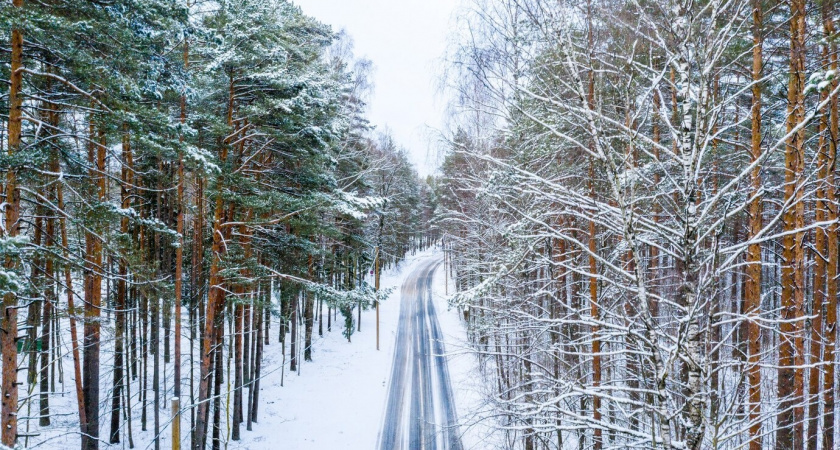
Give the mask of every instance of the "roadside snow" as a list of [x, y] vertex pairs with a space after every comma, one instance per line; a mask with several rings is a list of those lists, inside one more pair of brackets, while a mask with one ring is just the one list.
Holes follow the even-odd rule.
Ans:
[[361, 332], [354, 333], [351, 344], [342, 336], [343, 321], [333, 321], [333, 331], [327, 334], [325, 323], [324, 337], [313, 341], [313, 362], [301, 364], [301, 374], [289, 373], [286, 360], [284, 386], [280, 387], [282, 357], [273, 345], [266, 348], [264, 373], [270, 373], [262, 380], [260, 421], [251, 432], [243, 432], [243, 441], [229, 443], [228, 449], [273, 450], [279, 448], [306, 450], [341, 449], [352, 450], [369, 450], [375, 448], [382, 423], [399, 316], [400, 286], [407, 274], [435, 255], [436, 251], [430, 250], [412, 256], [395, 268], [382, 272], [381, 288], [395, 288], [388, 300], [380, 305], [380, 351], [375, 350], [375, 310], [362, 313]]
[[[387, 302], [383, 302], [380, 309], [381, 327], [381, 351], [375, 351], [375, 311], [367, 311], [362, 314], [362, 331], [353, 335], [353, 342], [348, 344], [341, 334], [342, 322], [314, 344], [313, 362], [302, 364], [302, 374], [289, 373], [286, 366], [285, 386], [280, 388], [279, 353], [267, 349], [265, 365], [272, 373], [263, 379], [261, 419], [252, 432], [243, 432], [243, 441], [229, 444], [228, 449], [273, 450], [279, 447], [300, 450], [342, 449], [347, 450], [369, 450], [375, 448], [382, 425], [399, 315], [401, 285], [407, 275], [431, 258], [441, 258], [441, 252], [436, 249], [419, 253], [392, 270], [382, 273], [382, 288], [395, 288]], [[459, 311], [449, 308], [446, 293], [452, 294], [452, 280], [447, 290], [443, 264], [434, 272], [433, 299], [444, 338], [450, 376], [465, 450], [487, 450], [503, 448], [503, 436], [492, 426], [491, 411], [486, 402], [489, 384], [480, 374], [478, 360], [468, 345], [466, 330]]]

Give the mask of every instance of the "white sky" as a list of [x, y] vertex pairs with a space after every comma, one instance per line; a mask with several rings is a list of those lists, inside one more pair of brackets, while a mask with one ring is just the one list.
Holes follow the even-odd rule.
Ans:
[[378, 130], [389, 129], [398, 144], [406, 148], [419, 173], [423, 176], [434, 171], [434, 158], [429, 150], [437, 130], [441, 130], [446, 101], [438, 95], [436, 87], [441, 73], [442, 58], [446, 49], [446, 37], [458, 0], [294, 0], [306, 14], [332, 26], [336, 32], [344, 28], [355, 39], [355, 56], [370, 59], [375, 67], [374, 78], [375, 90], [369, 106], [369, 117]]

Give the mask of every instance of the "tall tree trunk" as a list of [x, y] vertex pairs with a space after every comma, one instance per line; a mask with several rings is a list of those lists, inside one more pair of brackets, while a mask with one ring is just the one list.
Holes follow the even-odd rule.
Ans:
[[[825, 162], [825, 176], [824, 180], [826, 204], [826, 220], [831, 223], [827, 229], [826, 295], [824, 304], [825, 316], [824, 324], [825, 328], [823, 358], [826, 363], [823, 382], [824, 404], [823, 417], [823, 449], [835, 448], [834, 434], [835, 406], [835, 373], [836, 361], [835, 348], [837, 336], [838, 256], [838, 234], [840, 230], [836, 222], [838, 218], [838, 205], [836, 201], [836, 191], [835, 178], [838, 131], [838, 95], [832, 95], [829, 101], [829, 115], [827, 151]], [[822, 5], [823, 9], [824, 32], [826, 36], [835, 36], [836, 31], [833, 20], [835, 2], [824, 1]], [[837, 45], [835, 40], [828, 40], [828, 58], [830, 69], [837, 73]], [[832, 92], [837, 86], [836, 79], [831, 82]]]
[[[825, 316], [827, 261], [827, 228], [822, 225], [814, 229], [813, 256], [811, 317], [808, 321], [809, 359], [808, 412], [806, 445], [808, 450], [817, 450], [820, 443], [818, 432], [820, 419], [819, 414], [823, 385], [820, 379], [821, 369], [819, 363], [823, 361], [822, 348], [824, 332], [823, 323]], [[828, 177], [829, 165], [829, 114], [826, 110], [819, 119], [818, 162], [818, 182], [814, 207], [814, 218], [817, 223], [823, 223], [828, 215], [826, 204], [832, 200], [827, 198], [825, 181]], [[828, 41], [832, 38], [826, 37], [826, 42], [822, 45], [821, 54], [822, 64], [827, 67], [829, 50]], [[828, 100], [828, 93], [824, 92], [820, 94], [820, 102]]]
[[126, 425], [129, 449], [133, 449], [134, 445], [132, 427], [132, 413], [130, 399], [132, 398], [131, 391], [131, 384], [126, 373], [125, 377], [123, 393], [124, 417], [126, 421]]
[[[198, 175], [195, 182], [197, 186], [196, 197], [197, 212], [193, 224], [193, 249], [191, 273], [192, 277], [192, 303], [190, 308], [192, 316], [191, 326], [190, 353], [190, 404], [195, 405], [194, 372], [193, 343], [196, 337], [196, 332], [205, 310], [205, 299], [202, 288], [204, 279], [202, 275], [203, 257], [204, 221], [205, 217], [204, 208], [204, 180]], [[196, 407], [191, 407], [190, 412], [190, 437], [193, 449], [196, 442]], [[199, 340], [199, 353], [203, 342], [203, 328]]]
[[[785, 178], [784, 199], [788, 204], [788, 208], [784, 213], [784, 225], [783, 250], [780, 341], [779, 350], [779, 388], [780, 410], [776, 435], [776, 449], [802, 448], [803, 430], [803, 399], [804, 383], [802, 366], [804, 362], [804, 346], [801, 320], [804, 312], [805, 271], [804, 258], [804, 207], [801, 177], [804, 165], [804, 127], [789, 138], [785, 152]], [[805, 48], [805, 0], [791, 0], [790, 39], [790, 72], [788, 90], [787, 131], [789, 135], [804, 120]]]
[[[126, 323], [125, 315], [127, 308], [127, 280], [128, 274], [126, 256], [119, 257], [119, 276], [117, 282], [117, 291], [115, 309], [115, 339], [113, 385], [112, 398], [110, 443], [119, 443], [121, 391], [125, 383], [124, 364], [124, 346]], [[130, 187], [133, 183], [133, 159], [130, 144], [130, 137], [127, 124], [123, 124], [122, 149], [123, 157], [121, 193], [121, 207], [127, 209], [131, 207]], [[120, 232], [126, 237], [130, 234], [128, 217], [121, 217]]]
[[[49, 406], [50, 384], [49, 372], [50, 364], [50, 342], [52, 335], [52, 311], [54, 307], [55, 291], [55, 276], [54, 259], [52, 255], [48, 253], [45, 263], [45, 278], [43, 314], [42, 320], [40, 360], [40, 383], [39, 420], [39, 426], [50, 426], [50, 411]], [[50, 217], [46, 218], [46, 241], [45, 246], [52, 252], [55, 246], [54, 239], [55, 230], [53, 213], [50, 213]], [[55, 203], [55, 199], [51, 198], [51, 202]]]
[[[304, 316], [305, 331], [304, 342], [304, 361], [312, 361], [312, 334], [314, 319], [313, 311], [314, 303], [314, 294], [308, 291], [305, 293]], [[308, 274], [310, 281], [314, 281], [314, 269], [313, 256], [310, 254], [308, 262]]]
[[238, 299], [237, 303], [233, 305], [234, 311], [234, 328], [233, 332], [234, 364], [234, 399], [232, 425], [232, 440], [236, 441], [240, 440], [240, 425], [242, 422], [242, 390], [243, 360], [242, 356], [243, 308], [242, 299]]
[[[215, 371], [215, 359], [217, 355], [215, 348], [215, 344], [213, 344], [211, 352], [211, 360], [210, 364], [213, 369], [209, 374], [209, 378], [208, 382], [209, 386], [214, 387], [215, 385], [214, 379]], [[204, 435], [200, 437], [202, 441], [206, 443], [207, 437], [212, 427], [208, 426], [204, 430]], [[207, 404], [211, 403], [211, 399], [207, 399]], [[209, 411], [209, 405], [208, 408]]]
[[214, 393], [213, 401], [214, 409], [213, 421], [212, 450], [220, 450], [221, 442], [221, 388], [223, 380], [223, 336], [224, 322], [222, 314], [216, 317], [217, 324], [216, 327], [217, 331], [216, 335], [215, 348]]
[[[592, 357], [592, 385], [594, 392], [592, 400], [593, 419], [597, 424], [601, 419], [601, 399], [597, 392], [600, 387], [601, 379], [601, 342], [599, 336], [599, 328], [597, 323], [600, 319], [597, 284], [597, 266], [594, 254], [597, 250], [596, 237], [596, 230], [594, 221], [589, 221], [589, 255], [588, 259], [590, 275], [588, 280], [589, 288], [590, 314], [593, 324], [591, 328], [592, 341], [591, 345]], [[593, 450], [600, 450], [603, 446], [601, 425], [593, 427]], [[594, 188], [591, 180], [594, 175], [593, 165], [590, 160], [590, 192], [594, 197]]]
[[[749, 431], [750, 438], [749, 445], [750, 450], [761, 450], [761, 374], [759, 365], [761, 350], [761, 330], [758, 319], [761, 309], [761, 281], [762, 267], [760, 242], [753, 242], [748, 246], [743, 312], [747, 317], [747, 335], [745, 339], [748, 343], [747, 375], [748, 387]], [[750, 154], [752, 163], [757, 161], [761, 155], [762, 127], [761, 129], [762, 111], [761, 86], [762, 68], [763, 24], [761, 0], [752, 0], [753, 8], [753, 56], [752, 75], [751, 140]], [[756, 239], [763, 226], [762, 213], [762, 203], [759, 195], [762, 187], [761, 168], [757, 166], [750, 173], [751, 198], [749, 206], [749, 239]]]
[[[597, 283], [597, 269], [596, 260], [594, 255], [597, 250], [596, 235], [596, 229], [594, 221], [589, 221], [589, 230], [588, 245], [590, 254], [588, 259], [590, 275], [589, 279], [590, 313], [593, 324], [591, 328], [592, 338], [591, 348], [592, 354], [592, 385], [594, 393], [592, 400], [593, 420], [597, 425], [601, 418], [601, 399], [598, 393], [601, 381], [601, 344], [597, 322], [600, 318]], [[588, 107], [593, 111], [595, 107], [595, 70], [591, 66], [588, 74], [587, 99]], [[594, 46], [594, 42], [592, 18], [592, 7], [591, 0], [587, 2], [588, 45], [591, 50]], [[599, 424], [593, 428], [593, 450], [601, 450], [603, 445], [601, 426]], [[590, 195], [595, 202], [594, 175], [595, 177], [594, 162], [590, 157], [589, 164], [589, 185]], [[594, 147], [594, 142], [589, 144]]]
[[129, 352], [131, 355], [130, 364], [132, 380], [136, 380], [138, 375], [137, 368], [140, 359], [138, 355], [138, 324], [139, 318], [138, 307], [139, 305], [136, 287], [132, 287], [129, 291], [129, 301], [131, 305], [131, 337], [129, 347]]
[[[652, 281], [650, 289], [650, 305], [649, 307], [652, 320], [657, 320], [659, 313], [659, 302], [656, 297], [660, 294], [658, 286], [660, 282], [659, 255], [659, 249], [655, 246], [650, 246], [649, 255], [649, 279]], [[653, 102], [654, 108], [652, 130], [654, 146], [654, 158], [658, 163], [660, 159], [660, 150], [659, 145], [661, 141], [661, 114], [662, 100], [659, 91], [655, 90], [653, 96]], [[655, 201], [653, 207], [653, 218], [654, 223], [659, 223], [661, 211], [659, 201]], [[657, 171], [654, 175], [654, 184], [659, 185], [662, 176]]]
[[261, 300], [256, 311], [256, 320], [257, 325], [256, 336], [256, 351], [253, 360], [253, 391], [250, 415], [250, 420], [256, 423], [258, 419], [259, 392], [262, 354], [263, 352], [263, 315], [265, 312], [264, 304]]
[[[52, 211], [47, 219], [46, 230], [46, 244], [52, 254], [47, 256], [45, 271], [47, 275], [47, 284], [44, 291], [45, 302], [43, 312], [42, 351], [40, 381], [40, 426], [49, 426], [51, 422], [49, 404], [50, 391], [55, 392], [55, 377], [54, 370], [56, 358], [51, 356], [51, 347], [54, 354], [58, 344], [51, 346], [51, 342], [59, 332], [56, 326], [52, 326], [55, 319], [53, 313], [57, 299], [57, 285], [58, 273], [56, 269], [54, 256], [56, 243], [55, 217], [56, 212]], [[57, 129], [59, 122], [58, 105], [47, 101], [47, 122], [52, 130]], [[58, 150], [54, 149], [51, 153], [47, 171], [57, 175], [61, 170]], [[53, 186], [49, 190], [49, 200], [52, 205], [59, 205], [57, 187]], [[48, 90], [52, 90], [52, 80], [48, 80]], [[50, 378], [51, 367], [53, 372]]]
[[[297, 289], [293, 294], [291, 304], [291, 326], [290, 359], [290, 371], [296, 371], [298, 362], [297, 354], [298, 338], [298, 324], [299, 318], [298, 314], [299, 306], [299, 301], [301, 294]], [[352, 329], [352, 324], [350, 326]]]
[[263, 314], [264, 318], [263, 341], [264, 346], [270, 345], [270, 338], [269, 334], [271, 321], [270, 313], [271, 297], [271, 286], [268, 287], [265, 310], [266, 308], [266, 313]]
[[[252, 307], [250, 301], [244, 304], [242, 309], [243, 321], [243, 338], [242, 359], [243, 381], [243, 391], [245, 386], [249, 387], [248, 388], [250, 392], [251, 388], [250, 361], [251, 325], [252, 321], [251, 317], [252, 313]], [[245, 412], [244, 409], [239, 421], [243, 422], [245, 419]], [[247, 402], [243, 398], [243, 408], [250, 405], [246, 405]], [[253, 300], [253, 294], [248, 297]]]
[[[28, 359], [27, 382], [30, 386], [36, 383], [37, 358], [38, 354], [36, 341], [38, 340], [38, 329], [40, 325], [41, 315], [41, 300], [29, 301], [27, 320], [27, 337], [22, 348]], [[45, 214], [45, 210], [43, 204], [39, 201], [35, 208], [34, 226], [32, 243], [35, 248], [41, 248], [43, 244], [43, 218]], [[32, 257], [30, 281], [36, 292], [37, 292], [44, 276], [43, 269], [43, 260], [41, 252], [36, 252]], [[38, 196], [43, 196], [39, 191]]]
[[[175, 417], [173, 417], [172, 434], [174, 449], [180, 449], [180, 408], [181, 386], [181, 335], [183, 260], [184, 232], [184, 210], [185, 206], [184, 189], [186, 182], [184, 171], [183, 151], [178, 153], [178, 178], [176, 211], [177, 211], [176, 227], [178, 235], [178, 245], [175, 250], [175, 266], [174, 333], [174, 358], [173, 381], [173, 407], [175, 411]], [[182, 92], [180, 99], [180, 123], [182, 127], [186, 127], [187, 109], [187, 102], [186, 93]], [[189, 71], [189, 39], [185, 38], [183, 54], [183, 63], [185, 72]], [[185, 135], [181, 133], [178, 140], [183, 144]], [[187, 8], [191, 7], [188, 0]]]
[[[148, 359], [150, 348], [148, 327], [149, 329], [149, 299], [144, 290], [139, 290], [140, 297], [140, 312], [142, 324], [141, 331], [141, 347], [142, 359], [141, 382], [141, 390], [140, 394], [142, 403], [141, 412], [141, 430], [146, 432], [147, 428], [148, 379]], [[144, 228], [140, 228], [139, 245], [141, 249], [141, 253], [144, 257], [148, 251]]]
[[87, 422], [85, 394], [83, 386], [83, 380], [81, 364], [81, 358], [78, 338], [76, 321], [77, 311], [75, 305], [75, 294], [73, 287], [69, 253], [70, 246], [66, 224], [65, 207], [63, 192], [63, 187], [61, 183], [56, 183], [56, 192], [60, 217], [59, 220], [60, 232], [62, 243], [62, 251], [64, 262], [64, 279], [67, 296], [67, 308], [69, 319], [71, 341], [71, 345], [74, 367], [74, 382], [76, 390], [77, 406], [79, 417], [80, 430], [83, 434], [86, 433]]
[[[150, 352], [153, 357], [152, 375], [153, 409], [153, 433], [154, 450], [160, 450], [160, 359], [161, 355], [160, 340], [160, 299], [156, 296], [149, 298], [150, 304], [149, 312], [150, 314]], [[156, 233], [155, 240], [158, 241], [158, 233]]]
[[[0, 321], [0, 352], [2, 352], [2, 394], [0, 398], [0, 443], [9, 447], [14, 447], [17, 436], [17, 407], [18, 400], [17, 377], [17, 356], [16, 339], [18, 331], [17, 324], [17, 297], [15, 293], [4, 293]], [[18, 70], [22, 68], [23, 44], [23, 35], [21, 29], [13, 28], [11, 38], [11, 52], [8, 136], [8, 153], [11, 157], [18, 151], [21, 143], [22, 107], [22, 73]], [[9, 169], [6, 174], [5, 197], [5, 218], [6, 238], [14, 238], [19, 234], [20, 192], [17, 186], [17, 174], [15, 169]], [[9, 257], [4, 263], [6, 269], [13, 270], [17, 269], [17, 263]], [[13, 6], [20, 9], [23, 5], [23, 0], [13, 0]]]
[[[199, 378], [199, 402], [196, 420], [195, 434], [197, 438], [193, 443], [193, 450], [201, 450], [205, 448], [210, 389], [208, 376], [211, 370], [210, 364], [214, 331], [217, 314], [222, 312], [224, 304], [224, 295], [222, 285], [223, 279], [219, 260], [224, 252], [222, 231], [225, 211], [225, 206], [222, 192], [224, 188], [222, 178], [219, 176], [214, 216], [209, 283], [205, 319], [205, 333], [202, 344], [201, 364]], [[234, 75], [230, 73], [229, 84], [229, 98], [227, 122], [230, 129], [233, 130], [233, 111], [235, 99], [235, 92]], [[220, 148], [219, 160], [222, 165], [226, 164], [229, 142], [223, 142]]]
[[[82, 450], [97, 450], [99, 442], [99, 420], [100, 362], [100, 323], [102, 295], [103, 244], [97, 233], [98, 227], [88, 224], [89, 229], [85, 231], [86, 255], [84, 280], [85, 284], [85, 306], [83, 382], [87, 422], [86, 433], [82, 438]], [[89, 174], [95, 188], [97, 198], [100, 203], [106, 202], [106, 167], [105, 163], [107, 150], [104, 134], [104, 129], [100, 128], [97, 136], [95, 123], [91, 120], [89, 125], [91, 141], [88, 148], [88, 161], [91, 166]]]
[[246, 430], [252, 431], [252, 410], [254, 395], [255, 378], [252, 363], [255, 352], [254, 347], [256, 343], [256, 331], [258, 317], [256, 314], [258, 298], [253, 292], [251, 297], [251, 303], [248, 307], [245, 319], [246, 326], [249, 326], [248, 333], [248, 338], [245, 343], [244, 350], [248, 362], [247, 371], [249, 379], [247, 404], [245, 413], [246, 417]]

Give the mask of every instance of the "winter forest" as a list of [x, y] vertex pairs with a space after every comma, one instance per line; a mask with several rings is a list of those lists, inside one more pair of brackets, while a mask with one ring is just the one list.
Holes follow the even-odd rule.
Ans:
[[[833, 0], [456, 0], [436, 75], [447, 119], [433, 140], [435, 167], [422, 176], [404, 143], [370, 117], [378, 61], [357, 54], [352, 35], [318, 20], [293, 0], [4, 0], [0, 12], [2, 51], [0, 107], [0, 351], [2, 358], [0, 449], [368, 449], [391, 449], [633, 450], [831, 450], [840, 448], [837, 354], [839, 219], [837, 148], [840, 130], [839, 3]], [[318, 412], [313, 420], [282, 415], [301, 405]], [[287, 421], [307, 435], [307, 442], [286, 440]], [[367, 430], [369, 442], [342, 436], [347, 427]], [[318, 444], [332, 432], [341, 446]]]
[[[386, 267], [429, 241], [423, 225], [431, 193], [389, 136], [373, 134], [363, 113], [370, 62], [355, 59], [345, 37], [339, 36], [282, 0], [193, 1], [16, 1], [3, 4], [4, 96], [3, 208], [0, 283], [3, 298], [2, 333], [2, 444], [24, 448], [46, 443], [58, 448], [96, 449], [123, 442], [141, 449], [170, 429], [170, 411], [180, 411], [183, 447], [219, 449], [221, 432], [234, 441], [259, 419], [261, 361], [265, 352], [284, 352], [290, 370], [310, 358], [313, 335], [324, 334], [341, 322], [347, 341], [352, 339], [355, 311], [369, 308], [379, 297], [363, 276], [375, 263]], [[69, 410], [55, 409], [55, 400], [70, 394], [76, 399]], [[220, 427], [220, 415], [232, 415], [228, 428]]]
[[458, 279], [455, 303], [468, 309], [472, 342], [495, 386], [492, 402], [513, 448], [806, 449], [840, 449], [837, 437], [836, 369], [838, 248], [836, 158], [838, 131], [837, 2], [830, 0], [583, 1], [479, 0], [467, 17], [468, 31], [454, 54], [464, 120], [441, 170], [439, 224]]

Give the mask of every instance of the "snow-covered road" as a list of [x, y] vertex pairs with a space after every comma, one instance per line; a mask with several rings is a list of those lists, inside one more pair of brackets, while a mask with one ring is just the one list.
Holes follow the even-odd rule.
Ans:
[[[284, 448], [299, 450], [341, 449], [346, 450], [369, 450], [375, 448], [389, 448], [379, 446], [389, 400], [389, 391], [395, 346], [399, 340], [401, 311], [404, 301], [402, 287], [420, 271], [427, 270], [426, 282], [441, 283], [442, 270], [433, 270], [443, 258], [438, 249], [432, 249], [412, 255], [398, 266], [382, 272], [382, 289], [393, 288], [391, 295], [381, 306], [381, 350], [377, 351], [375, 343], [375, 312], [366, 310], [362, 315], [361, 331], [353, 334], [351, 343], [342, 337], [343, 320], [334, 321], [332, 331], [316, 338], [313, 344], [313, 361], [299, 365], [302, 373], [288, 372], [288, 358], [285, 363], [274, 344], [266, 348], [265, 372], [260, 397], [266, 400], [260, 419], [251, 432], [243, 432], [242, 442], [228, 442], [228, 449], [269, 450]], [[455, 311], [445, 311], [445, 300], [442, 295], [434, 298], [437, 302], [428, 308], [436, 308], [444, 325], [437, 333], [447, 339], [452, 333], [460, 336], [463, 332]], [[443, 292], [445, 288], [441, 285], [432, 290]], [[466, 354], [467, 360], [459, 359], [459, 364], [473, 359]], [[457, 384], [457, 374], [453, 373], [453, 384]], [[467, 370], [472, 370], [473, 364], [466, 364]]]
[[[467, 348], [466, 333], [457, 311], [448, 310], [442, 255], [436, 248], [412, 256], [398, 266], [382, 272], [382, 288], [394, 288], [388, 300], [381, 305], [381, 351], [375, 349], [375, 313], [367, 310], [362, 316], [362, 332], [353, 334], [353, 343], [348, 343], [341, 335], [342, 321], [333, 324], [333, 330], [314, 342], [314, 361], [302, 365], [303, 374], [289, 373], [278, 353], [266, 350], [266, 383], [260, 396], [267, 400], [260, 423], [254, 425], [252, 432], [245, 432], [241, 442], [229, 442], [228, 449], [269, 450], [284, 448], [299, 450], [322, 450], [326, 449], [365, 450], [428, 449], [485, 450], [499, 448], [491, 438], [492, 430], [477, 423], [476, 411], [484, 411], [482, 399], [486, 383], [480, 375], [474, 354]], [[448, 411], [443, 411], [440, 390], [441, 371], [448, 366], [452, 387], [445, 402]], [[441, 425], [456, 422], [456, 410], [461, 414], [459, 427]], [[419, 366], [421, 360], [425, 368], [418, 371], [406, 366]], [[414, 379], [414, 373], [427, 381], [425, 385]], [[285, 370], [285, 387], [280, 386], [281, 374]], [[415, 346], [425, 346], [425, 350], [415, 350]], [[436, 405], [424, 409], [422, 403]], [[416, 411], [411, 419], [412, 402]], [[415, 326], [423, 334], [414, 334]], [[425, 326], [417, 327], [417, 320]], [[402, 381], [390, 381], [401, 377]]]
[[433, 276], [442, 261], [439, 257], [429, 260], [408, 275], [401, 288], [400, 316], [384, 422], [379, 441], [379, 450], [407, 449], [411, 450], [430, 449], [461, 450], [461, 446], [457, 423], [457, 417], [444, 347], [443, 338], [432, 297]]

